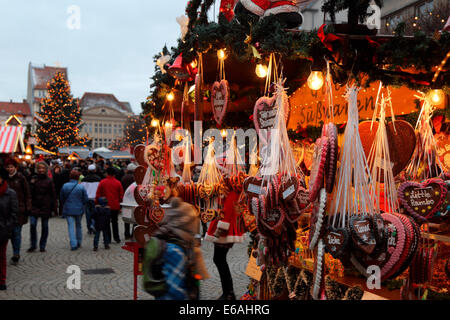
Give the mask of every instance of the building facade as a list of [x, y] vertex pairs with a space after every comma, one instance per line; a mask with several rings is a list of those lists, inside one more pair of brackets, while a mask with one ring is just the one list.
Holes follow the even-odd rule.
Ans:
[[32, 116], [30, 111], [30, 107], [27, 101], [25, 99], [21, 102], [14, 102], [11, 100], [8, 102], [0, 102], [0, 125], [3, 126], [10, 124], [21, 125], [25, 127], [29, 124], [32, 125]]
[[113, 141], [117, 138], [123, 137], [124, 133], [125, 124], [129, 116], [135, 115], [134, 114], [128, 102], [121, 102], [112, 94], [86, 92], [80, 100], [80, 107], [82, 111], [83, 127], [80, 133], [83, 135], [86, 134], [92, 139], [92, 148], [107, 147], [111, 145]]
[[36, 122], [35, 118], [41, 110], [40, 109], [40, 103], [42, 99], [48, 96], [47, 83], [58, 73], [63, 73], [66, 80], [68, 80], [68, 73], [67, 68], [47, 66], [45, 65], [41, 66], [33, 65], [30, 61], [28, 71], [27, 97], [26, 101], [30, 107], [30, 112], [32, 116], [32, 132], [34, 132], [36, 127]]

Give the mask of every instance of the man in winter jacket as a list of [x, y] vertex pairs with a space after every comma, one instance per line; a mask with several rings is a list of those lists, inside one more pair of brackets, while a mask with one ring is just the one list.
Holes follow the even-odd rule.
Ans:
[[82, 231], [81, 222], [85, 207], [88, 201], [88, 196], [85, 188], [77, 182], [81, 173], [76, 170], [72, 170], [70, 174], [70, 181], [64, 185], [61, 191], [60, 198], [63, 210], [63, 216], [67, 219], [70, 242], [71, 250], [74, 251], [81, 247], [82, 237]]
[[[107, 177], [101, 181], [98, 187], [96, 194], [96, 202], [97, 204], [100, 197], [104, 197], [108, 200], [108, 204], [111, 209], [111, 218], [112, 234], [114, 239], [116, 243], [120, 243], [120, 239], [118, 227], [118, 216], [121, 208], [120, 205], [123, 199], [124, 191], [121, 183], [115, 178], [116, 170], [112, 167], [108, 167], [106, 173], [107, 173]], [[112, 238], [110, 233], [109, 239]]]
[[89, 234], [93, 234], [95, 232], [92, 217], [94, 211], [96, 194], [101, 179], [96, 173], [97, 169], [95, 164], [88, 165], [88, 173], [82, 180], [81, 185], [83, 185], [86, 190], [89, 199], [86, 208], [86, 220], [88, 232]]
[[6, 180], [8, 177], [8, 173], [2, 166], [0, 169], [0, 290], [6, 290], [6, 272], [7, 264], [6, 253], [8, 241], [14, 227], [17, 223], [18, 207], [18, 203], [16, 194], [14, 190], [8, 187]]
[[19, 261], [20, 257], [21, 242], [21, 238], [22, 226], [28, 222], [28, 216], [31, 209], [31, 197], [30, 190], [28, 182], [24, 176], [19, 172], [17, 170], [18, 165], [16, 161], [8, 157], [5, 162], [5, 167], [8, 172], [8, 176], [7, 181], [9, 187], [15, 191], [17, 196], [18, 202], [18, 220], [16, 225], [11, 236], [11, 241], [13, 248], [13, 256], [11, 260], [12, 264], [16, 266]]
[[32, 199], [32, 204], [30, 216], [30, 239], [31, 245], [27, 252], [34, 252], [37, 247], [37, 226], [38, 218], [41, 218], [42, 228], [42, 232], [39, 244], [41, 252], [45, 252], [45, 249], [49, 232], [48, 226], [48, 222], [53, 213], [57, 213], [57, 198], [53, 181], [48, 175], [48, 166], [45, 161], [41, 161], [35, 164], [36, 175], [31, 178], [30, 183], [30, 188]]

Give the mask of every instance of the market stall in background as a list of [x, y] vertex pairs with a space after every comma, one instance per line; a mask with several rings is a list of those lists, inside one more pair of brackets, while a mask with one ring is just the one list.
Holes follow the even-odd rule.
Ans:
[[[223, 204], [230, 193], [238, 193], [238, 223], [251, 237], [247, 273], [251, 279], [248, 292], [242, 299], [319, 299], [342, 300], [379, 299], [448, 299], [449, 282], [450, 234], [448, 215], [450, 204], [448, 161], [450, 34], [444, 30], [431, 35], [404, 36], [401, 23], [394, 35], [383, 35], [358, 23], [368, 16], [369, 1], [361, 1], [349, 8], [347, 24], [324, 25], [312, 32], [298, 31], [303, 19], [288, 4], [277, 1], [268, 2], [269, 14], [265, 14], [260, 1], [222, 1], [218, 21], [208, 21], [207, 14], [213, 1], [188, 1], [186, 20], [178, 46], [170, 51], [165, 47], [155, 58], [156, 66], [152, 93], [143, 107], [148, 126], [154, 136], [153, 144], [136, 146], [135, 155], [137, 161], [134, 218], [138, 225], [135, 231], [136, 241], [143, 248], [165, 213], [156, 199], [174, 171], [173, 158], [182, 159], [178, 173], [183, 174], [177, 190], [184, 200], [196, 206], [203, 222], [223, 220]], [[250, 140], [237, 147], [237, 135], [239, 130], [256, 129], [259, 147], [250, 149]], [[198, 181], [194, 183], [191, 175], [196, 151], [205, 152]], [[202, 133], [212, 128], [220, 130], [220, 135], [195, 137], [197, 121], [201, 121]], [[333, 17], [339, 9], [333, 1], [325, 1], [324, 10]], [[217, 150], [217, 140], [224, 140], [225, 150]], [[242, 146], [246, 150], [242, 158], [238, 151]], [[245, 166], [235, 164], [244, 159]], [[230, 162], [223, 162], [224, 154]]]

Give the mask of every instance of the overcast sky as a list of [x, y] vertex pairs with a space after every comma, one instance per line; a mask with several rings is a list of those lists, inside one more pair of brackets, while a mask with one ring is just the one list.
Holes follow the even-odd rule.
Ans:
[[[140, 104], [149, 94], [150, 78], [154, 71], [153, 56], [159, 52], [165, 44], [175, 46], [180, 35], [180, 28], [175, 18], [185, 14], [186, 0], [15, 0], [0, 0], [0, 101], [21, 101], [26, 98], [28, 65], [30, 61], [34, 64], [59, 65], [67, 68], [73, 96], [81, 98], [84, 92], [112, 93], [121, 101], [129, 101], [135, 113], [141, 112]], [[74, 5], [80, 9], [80, 29], [70, 29], [68, 24], [76, 27], [76, 21], [73, 14], [68, 13], [68, 9]]]

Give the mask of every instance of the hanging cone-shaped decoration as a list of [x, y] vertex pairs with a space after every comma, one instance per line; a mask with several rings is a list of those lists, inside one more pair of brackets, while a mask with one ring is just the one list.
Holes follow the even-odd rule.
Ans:
[[197, 69], [191, 68], [193, 67], [189, 64], [184, 64], [182, 54], [180, 54], [175, 60], [173, 64], [169, 67], [168, 72], [171, 76], [180, 81], [191, 81], [194, 79], [196, 72], [197, 74]]

